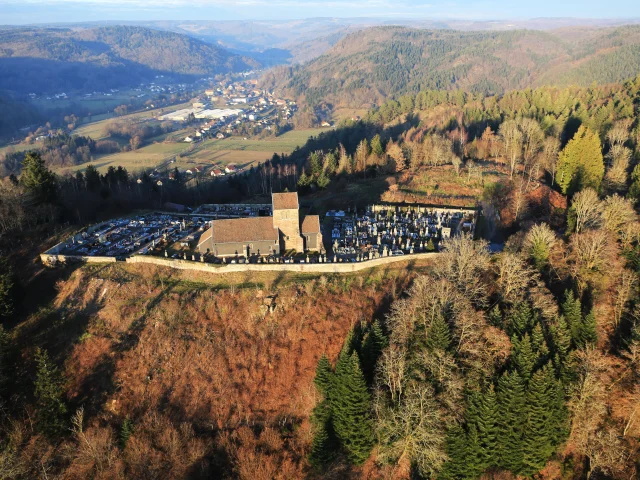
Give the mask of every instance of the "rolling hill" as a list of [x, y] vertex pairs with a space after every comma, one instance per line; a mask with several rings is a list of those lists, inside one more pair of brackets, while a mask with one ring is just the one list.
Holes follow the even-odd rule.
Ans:
[[97, 90], [135, 84], [154, 78], [159, 74], [170, 74], [179, 78], [195, 78], [222, 73], [243, 71], [261, 66], [255, 59], [234, 54], [222, 48], [185, 35], [137, 27], [110, 27], [86, 29], [37, 29], [33, 28], [0, 30], [0, 88], [18, 93]]
[[618, 81], [637, 75], [640, 70], [640, 26], [625, 26], [615, 28], [597, 29], [580, 27], [546, 31], [523, 30], [505, 31], [481, 31], [421, 30], [402, 27], [375, 27], [353, 33], [340, 40], [323, 55], [302, 66], [277, 68], [265, 76], [262, 84], [309, 105], [327, 103], [335, 106], [366, 107], [379, 103], [386, 98], [427, 89], [461, 89], [489, 94], [499, 94], [509, 90], [549, 84], [557, 85], [603, 83]]

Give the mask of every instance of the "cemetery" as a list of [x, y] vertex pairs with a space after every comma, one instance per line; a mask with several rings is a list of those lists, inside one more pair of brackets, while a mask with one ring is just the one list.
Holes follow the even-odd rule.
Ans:
[[[275, 194], [273, 204], [204, 204], [189, 214], [149, 213], [115, 219], [89, 227], [71, 236], [41, 255], [47, 265], [69, 260], [90, 261], [119, 261], [135, 256], [148, 256], [210, 264], [293, 263], [355, 263], [388, 257], [437, 252], [442, 240], [461, 233], [474, 233], [477, 213], [475, 209], [380, 204], [368, 206], [365, 210], [329, 211], [322, 217], [313, 215], [299, 218], [297, 194]], [[222, 233], [215, 233], [215, 228], [222, 230], [227, 237], [236, 221], [239, 235], [249, 235], [244, 222], [267, 222], [268, 238], [274, 233], [273, 248], [238, 247], [234, 244], [223, 254], [223, 244], [217, 244], [212, 236], [221, 241]], [[282, 200], [292, 201], [291, 205], [285, 205], [293, 212], [282, 221]], [[309, 231], [308, 223], [314, 220], [318, 226]], [[239, 238], [238, 245], [256, 241]], [[292, 242], [298, 235], [302, 241]], [[317, 232], [317, 238], [310, 232]]]
[[399, 256], [416, 253], [435, 252], [442, 240], [461, 233], [474, 233], [477, 210], [462, 208], [432, 208], [421, 206], [371, 205], [363, 212], [328, 212], [324, 222], [329, 255], [334, 257], [335, 261], [360, 261], [389, 256]]

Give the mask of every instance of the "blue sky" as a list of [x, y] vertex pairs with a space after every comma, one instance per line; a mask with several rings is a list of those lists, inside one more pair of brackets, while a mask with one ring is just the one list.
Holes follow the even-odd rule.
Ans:
[[444, 1], [386, 0], [157, 0], [0, 0], [0, 24], [13, 24], [115, 20], [178, 20], [289, 19], [319, 17], [360, 17], [454, 19], [487, 20], [492, 19], [525, 19], [541, 17], [622, 18], [640, 18], [640, 0], [581, 1], [573, 0], [484, 1], [471, 0]]

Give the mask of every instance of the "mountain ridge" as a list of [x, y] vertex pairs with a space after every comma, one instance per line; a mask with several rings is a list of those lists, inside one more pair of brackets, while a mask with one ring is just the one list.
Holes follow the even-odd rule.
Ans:
[[616, 82], [632, 77], [640, 71], [640, 27], [632, 26], [598, 29], [572, 27], [551, 31], [530, 30], [488, 31], [423, 30], [394, 26], [384, 26], [363, 30], [347, 35], [321, 56], [300, 67], [274, 69], [265, 76], [263, 85], [309, 105], [330, 104], [335, 106], [370, 107], [388, 98], [429, 89], [461, 89], [489, 94], [500, 94], [510, 90], [552, 84], [560, 85]]
[[248, 70], [262, 66], [255, 59], [234, 54], [218, 46], [203, 42], [190, 36], [140, 27], [110, 26], [90, 29], [39, 29], [29, 28], [0, 30], [0, 89], [23, 93], [37, 89], [41, 91], [101, 89], [128, 84], [133, 84], [153, 78], [159, 74], [169, 74], [187, 78]]

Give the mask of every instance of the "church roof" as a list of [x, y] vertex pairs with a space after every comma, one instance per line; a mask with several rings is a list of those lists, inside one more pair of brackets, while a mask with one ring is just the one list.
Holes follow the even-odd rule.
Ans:
[[203, 232], [203, 233], [200, 237], [198, 243], [198, 247], [203, 244], [211, 238], [212, 232], [212, 228], [208, 228], [207, 230]]
[[288, 192], [284, 193], [272, 193], [272, 200], [273, 210], [295, 209], [299, 209], [298, 197], [297, 192]]
[[213, 221], [212, 226], [212, 240], [214, 244], [225, 243], [238, 243], [256, 241], [272, 241], [277, 242], [279, 238], [278, 230], [273, 225], [273, 217], [251, 217], [245, 218], [218, 220]]
[[304, 233], [320, 233], [320, 223], [318, 215], [306, 215], [302, 223], [301, 231], [304, 235]]

